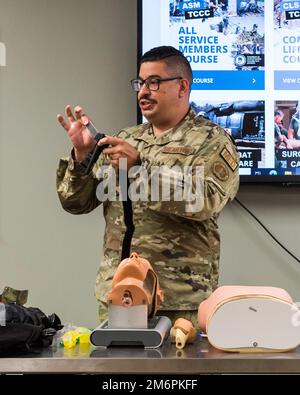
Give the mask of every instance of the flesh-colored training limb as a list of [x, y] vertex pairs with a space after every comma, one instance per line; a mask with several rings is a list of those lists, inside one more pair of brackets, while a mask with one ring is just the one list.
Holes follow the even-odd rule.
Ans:
[[197, 334], [196, 330], [193, 325], [192, 322], [184, 318], [180, 318], [175, 321], [175, 322], [170, 332], [171, 337], [171, 341], [172, 343], [176, 343], [176, 347], [177, 349], [181, 349], [185, 347], [185, 345], [189, 343], [193, 343], [196, 338], [196, 334]]

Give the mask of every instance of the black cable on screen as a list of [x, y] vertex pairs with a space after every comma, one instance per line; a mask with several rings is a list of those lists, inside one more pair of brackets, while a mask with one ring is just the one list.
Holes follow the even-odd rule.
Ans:
[[256, 220], [259, 224], [268, 234], [280, 247], [284, 250], [294, 259], [299, 263], [300, 263], [300, 259], [298, 258], [283, 245], [268, 229], [250, 210], [238, 199], [236, 197], [234, 200], [250, 215]]

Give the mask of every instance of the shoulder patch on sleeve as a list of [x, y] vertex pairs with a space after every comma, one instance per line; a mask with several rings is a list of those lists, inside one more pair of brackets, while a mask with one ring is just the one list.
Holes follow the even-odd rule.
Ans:
[[224, 181], [228, 180], [229, 176], [229, 173], [225, 165], [220, 161], [217, 161], [213, 163], [212, 168], [212, 172], [219, 180]]
[[220, 154], [220, 155], [225, 161], [228, 165], [232, 171], [235, 171], [238, 165], [237, 161], [235, 159], [232, 155], [227, 148], [223, 148], [223, 149]]

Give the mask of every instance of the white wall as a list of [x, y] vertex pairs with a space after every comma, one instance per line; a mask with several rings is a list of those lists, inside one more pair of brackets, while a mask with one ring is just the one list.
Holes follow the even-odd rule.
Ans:
[[[98, 127], [104, 131], [111, 131], [134, 124], [136, 120], [136, 102], [128, 81], [136, 75], [136, 0], [0, 0], [0, 41], [6, 44], [7, 66], [0, 68], [0, 290], [6, 285], [30, 289], [28, 305], [41, 307], [46, 313], [57, 312], [65, 323], [72, 322], [78, 325], [94, 326], [97, 322], [97, 306], [93, 293], [94, 283], [102, 245], [103, 225], [101, 208], [86, 216], [72, 216], [61, 209], [55, 190], [55, 172], [59, 157], [68, 154], [71, 147], [67, 137], [56, 121], [56, 114], [62, 111], [67, 103], [82, 105]], [[295, 299], [300, 301], [300, 265], [292, 261], [258, 226], [244, 211], [233, 203], [227, 207], [221, 217], [220, 226], [222, 234], [221, 283], [258, 284], [282, 286], [291, 292]], [[239, 196], [296, 255], [300, 256], [300, 245], [298, 232], [300, 220], [299, 189], [251, 185], [242, 188]]]

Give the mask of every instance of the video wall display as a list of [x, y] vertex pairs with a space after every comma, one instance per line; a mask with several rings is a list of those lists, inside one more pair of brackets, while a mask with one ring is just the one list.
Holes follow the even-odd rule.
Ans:
[[140, 0], [140, 24], [142, 35], [140, 52], [144, 52], [155, 46], [164, 45], [172, 45], [181, 51], [191, 64], [193, 71], [193, 82], [191, 96], [191, 105], [198, 114], [208, 118], [223, 127], [235, 140], [240, 153], [240, 173], [244, 181], [300, 181], [300, 126], [300, 0], [293, 1], [281, 0], [202, 0], [198, 1], [178, 0]]

